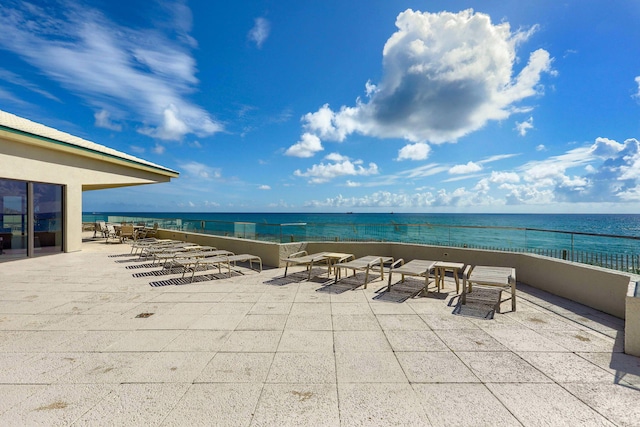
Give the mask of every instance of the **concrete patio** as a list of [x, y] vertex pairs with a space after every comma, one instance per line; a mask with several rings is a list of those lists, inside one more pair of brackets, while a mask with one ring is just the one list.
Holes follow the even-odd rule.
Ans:
[[181, 285], [150, 286], [150, 282], [181, 276], [145, 276], [152, 268], [127, 269], [126, 255], [130, 246], [87, 240], [82, 251], [0, 264], [0, 425], [87, 425], [354, 426], [358, 425], [463, 426], [640, 426], [640, 359], [623, 354], [623, 320], [518, 283], [518, 312], [509, 312], [509, 303], [491, 320], [452, 314], [457, 299], [452, 278], [447, 278], [445, 291], [399, 303], [375, 299], [384, 283], [377, 279], [365, 289], [335, 293], [318, 291], [321, 283], [279, 279], [285, 268], [256, 271], [241, 269], [244, 274]]

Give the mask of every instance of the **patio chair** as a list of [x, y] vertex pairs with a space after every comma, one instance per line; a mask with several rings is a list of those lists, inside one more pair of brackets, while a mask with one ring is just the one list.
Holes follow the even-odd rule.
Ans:
[[100, 225], [98, 221], [97, 220], [94, 224], [94, 230], [93, 228], [94, 233], [93, 234], [93, 238], [95, 238], [98, 234], [103, 235], [102, 231], [102, 227]]
[[364, 287], [366, 290], [369, 277], [369, 271], [375, 267], [379, 267], [380, 271], [381, 280], [384, 280], [384, 265], [392, 263], [394, 261], [393, 257], [369, 256], [365, 256], [350, 261], [337, 263], [333, 266], [336, 271], [335, 280], [336, 284], [340, 278], [342, 269], [349, 269], [353, 270], [353, 275], [356, 276], [356, 270], [365, 271]]
[[159, 223], [155, 222], [153, 228], [148, 228], [144, 227], [138, 230], [137, 233], [138, 238], [151, 238], [156, 236], [158, 231]]
[[95, 224], [93, 237], [95, 238], [97, 234], [99, 234], [103, 237], [107, 237], [108, 230], [105, 221], [97, 221]]
[[121, 224], [119, 236], [121, 241], [124, 242], [126, 238], [127, 239], [135, 240], [135, 235], [134, 226], [130, 224]]
[[512, 304], [512, 311], [516, 312], [516, 273], [515, 268], [505, 267], [481, 266], [467, 266], [463, 273], [463, 279], [461, 299], [461, 304], [465, 304], [467, 293], [472, 293], [473, 285], [484, 287], [498, 287], [502, 290], [509, 290], [511, 295], [509, 298], [502, 299], [501, 292], [496, 305], [496, 312], [500, 313], [500, 307], [501, 303], [506, 301], [511, 300]]
[[[411, 293], [412, 297], [422, 293], [423, 295], [427, 293], [431, 269], [434, 269], [436, 262], [429, 260], [421, 260], [415, 259], [405, 263], [403, 259], [400, 259], [393, 263], [389, 272], [389, 277], [387, 291], [391, 291], [393, 287], [405, 292]], [[404, 286], [406, 276], [424, 277], [424, 285], [418, 287]], [[401, 280], [392, 286], [392, 273], [401, 274]]]
[[119, 235], [115, 228], [112, 224], [107, 224], [106, 226], [107, 230], [106, 235], [106, 239], [105, 243], [108, 243], [110, 238], [116, 239], [121, 242]]

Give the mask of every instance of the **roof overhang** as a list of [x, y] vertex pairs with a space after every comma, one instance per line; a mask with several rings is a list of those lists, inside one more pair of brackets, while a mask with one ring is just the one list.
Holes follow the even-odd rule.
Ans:
[[[82, 182], [82, 190], [93, 190], [163, 182], [167, 182], [179, 176], [179, 172], [104, 146], [57, 130], [31, 121], [0, 110], [0, 139], [35, 148], [70, 156], [76, 159], [86, 159], [81, 161], [122, 172], [115, 172], [113, 180], [94, 182]], [[129, 175], [136, 178], [129, 179], [123, 178]], [[117, 174], [121, 178], [115, 178]]]

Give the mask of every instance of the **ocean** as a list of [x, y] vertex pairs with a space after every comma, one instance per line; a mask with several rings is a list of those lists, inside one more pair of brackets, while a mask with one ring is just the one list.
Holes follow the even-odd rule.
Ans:
[[632, 214], [472, 214], [390, 213], [188, 213], [166, 212], [162, 213], [140, 212], [133, 213], [117, 212], [91, 213], [87, 212], [82, 215], [85, 222], [104, 220], [117, 222], [156, 219], [161, 221], [165, 227], [176, 228], [184, 230], [283, 242], [309, 240], [355, 241], [359, 240], [394, 241], [452, 246], [531, 251], [542, 249], [577, 252], [584, 251], [594, 253], [640, 255], [640, 215]]
[[100, 219], [106, 220], [109, 216], [120, 216], [167, 219], [180, 218], [184, 221], [212, 221], [245, 222], [264, 224], [287, 224], [296, 223], [319, 224], [347, 224], [351, 225], [376, 224], [427, 224], [455, 226], [503, 227], [541, 229], [553, 231], [562, 231], [629, 236], [640, 236], [640, 214], [471, 214], [387, 213], [226, 213], [130, 212], [84, 212], [83, 221], [90, 222]]

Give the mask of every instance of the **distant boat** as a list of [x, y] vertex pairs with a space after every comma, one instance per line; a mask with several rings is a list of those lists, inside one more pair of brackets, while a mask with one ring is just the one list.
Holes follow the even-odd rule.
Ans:
[[346, 214], [353, 214], [353, 212], [349, 211], [351, 212], [346, 212]]

